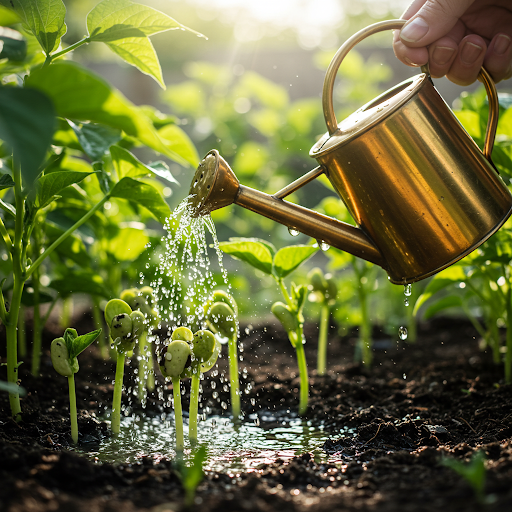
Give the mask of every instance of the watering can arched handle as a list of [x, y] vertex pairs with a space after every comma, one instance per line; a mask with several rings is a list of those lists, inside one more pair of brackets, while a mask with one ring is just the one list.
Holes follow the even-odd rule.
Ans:
[[[338, 124], [333, 107], [333, 95], [334, 83], [339, 67], [346, 56], [357, 44], [367, 37], [376, 33], [386, 30], [390, 30], [401, 29], [407, 20], [396, 19], [379, 22], [371, 25], [359, 31], [346, 41], [339, 49], [333, 58], [327, 70], [324, 82], [322, 100], [325, 121], [328, 129], [329, 135], [333, 135], [338, 129]], [[498, 122], [499, 110], [498, 96], [494, 82], [488, 72], [482, 67], [479, 74], [478, 79], [484, 84], [488, 98], [489, 106], [489, 114], [483, 151], [484, 156], [492, 164], [491, 156]], [[430, 76], [428, 65], [422, 66], [422, 71]]]

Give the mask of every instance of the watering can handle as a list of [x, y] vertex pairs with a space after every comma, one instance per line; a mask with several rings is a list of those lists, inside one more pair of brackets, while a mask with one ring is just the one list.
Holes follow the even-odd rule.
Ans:
[[[339, 66], [348, 53], [352, 49], [360, 42], [367, 37], [376, 33], [386, 30], [390, 30], [401, 29], [407, 20], [396, 19], [379, 22], [371, 25], [359, 31], [346, 41], [339, 49], [332, 60], [327, 70], [324, 81], [322, 101], [325, 121], [330, 135], [333, 135], [338, 129], [338, 124], [333, 107], [333, 95], [334, 83]], [[478, 78], [484, 85], [487, 93], [489, 105], [489, 114], [483, 152], [484, 156], [492, 163], [491, 156], [498, 122], [499, 108], [498, 96], [494, 82], [488, 72], [482, 66]], [[422, 66], [422, 70], [430, 77], [428, 65]]]

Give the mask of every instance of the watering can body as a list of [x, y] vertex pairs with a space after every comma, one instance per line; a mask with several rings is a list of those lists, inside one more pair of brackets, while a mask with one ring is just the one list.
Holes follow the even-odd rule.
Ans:
[[[436, 90], [427, 72], [405, 81], [375, 99], [338, 124], [332, 106], [332, 93], [335, 74], [341, 62], [350, 49], [369, 34], [390, 28], [399, 28], [404, 22], [399, 19], [373, 25], [357, 33], [340, 48], [327, 71], [323, 94], [324, 114], [329, 131], [311, 148], [310, 155], [320, 163], [318, 167], [276, 194], [270, 195], [240, 185], [232, 171], [214, 150], [200, 164], [191, 186], [193, 206], [200, 215], [234, 202], [333, 246], [359, 256], [383, 267], [394, 284], [406, 284], [425, 278], [449, 266], [471, 252], [501, 227], [512, 212], [512, 196], [495, 169], [490, 157], [497, 121], [497, 95], [491, 79], [483, 69], [481, 74], [488, 93], [491, 114], [483, 153], [464, 129]], [[284, 198], [321, 174], [325, 174], [355, 220], [357, 228], [288, 202]]]

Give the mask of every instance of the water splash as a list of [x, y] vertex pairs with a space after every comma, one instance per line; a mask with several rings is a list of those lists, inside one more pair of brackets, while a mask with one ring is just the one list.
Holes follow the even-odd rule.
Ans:
[[408, 336], [408, 332], [406, 327], [402, 326], [400, 326], [398, 332], [399, 338], [402, 340], [406, 340]]

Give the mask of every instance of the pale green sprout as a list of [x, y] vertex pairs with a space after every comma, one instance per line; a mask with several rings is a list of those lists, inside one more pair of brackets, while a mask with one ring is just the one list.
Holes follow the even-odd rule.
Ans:
[[117, 353], [113, 400], [111, 419], [111, 428], [114, 433], [118, 434], [120, 430], [120, 417], [124, 372], [124, 367], [126, 355], [131, 355], [135, 344], [145, 329], [145, 316], [139, 311], [132, 311], [130, 307], [125, 301], [118, 299], [112, 299], [107, 304], [105, 310], [105, 319], [110, 331], [110, 335]]
[[230, 377], [230, 392], [232, 411], [233, 417], [235, 421], [239, 419], [241, 412], [240, 395], [237, 341], [238, 343], [238, 308], [235, 300], [231, 295], [221, 290], [217, 290], [213, 294], [211, 299], [206, 306], [206, 317], [208, 325], [214, 333], [218, 334], [220, 341], [227, 340], [228, 344], [228, 350]]
[[217, 360], [220, 349], [220, 345], [211, 332], [207, 330], [200, 330], [193, 334], [188, 327], [179, 327], [173, 330], [170, 342], [164, 346], [159, 356], [159, 365], [162, 375], [166, 378], [170, 378], [172, 382], [175, 417], [176, 437], [176, 449], [181, 452], [184, 448], [183, 424], [181, 398], [181, 378], [191, 378], [191, 391], [189, 417], [189, 438], [194, 442], [197, 438], [197, 416], [200, 378], [201, 374], [211, 369]]
[[153, 367], [153, 360], [151, 342], [148, 338], [149, 330], [157, 326], [159, 320], [157, 311], [154, 307], [156, 300], [153, 294], [153, 289], [147, 285], [139, 289], [133, 288], [124, 290], [120, 295], [120, 299], [126, 301], [133, 311], [139, 310], [144, 315], [145, 321], [145, 329], [139, 336], [137, 345], [138, 349], [139, 370], [138, 375], [138, 392], [139, 400], [144, 404], [146, 396], [146, 390], [153, 391], [155, 386]]
[[93, 331], [84, 335], [78, 336], [76, 329], [69, 328], [65, 330], [63, 337], [54, 339], [51, 345], [51, 358], [53, 366], [57, 373], [68, 378], [70, 406], [71, 438], [75, 445], [78, 441], [78, 430], [76, 400], [74, 374], [78, 372], [79, 366], [77, 356], [95, 341], [101, 333], [101, 329]]
[[320, 303], [321, 307], [319, 330], [317, 360], [317, 371], [318, 375], [325, 375], [326, 371], [327, 345], [329, 322], [331, 310], [336, 302], [337, 291], [337, 286], [331, 274], [324, 274], [320, 268], [316, 267], [309, 272], [308, 277], [310, 281], [310, 288], [309, 301]]

